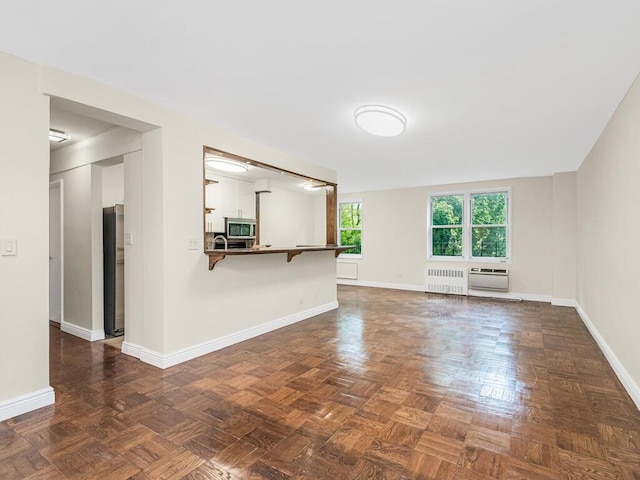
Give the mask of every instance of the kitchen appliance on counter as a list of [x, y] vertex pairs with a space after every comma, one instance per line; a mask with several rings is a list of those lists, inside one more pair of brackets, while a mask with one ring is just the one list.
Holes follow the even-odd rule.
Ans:
[[225, 231], [227, 240], [255, 240], [256, 236], [256, 219], [232, 218], [225, 217]]
[[[255, 245], [255, 239], [229, 239], [222, 233], [213, 232], [213, 233], [206, 233], [207, 250], [232, 249], [240, 249], [253, 248]], [[223, 240], [226, 239], [226, 242]]]
[[125, 265], [124, 240], [124, 205], [116, 205], [112, 207], [103, 208], [103, 246], [104, 268], [104, 327], [106, 335], [115, 336], [120, 336], [124, 334], [125, 309], [124, 304], [124, 269]]

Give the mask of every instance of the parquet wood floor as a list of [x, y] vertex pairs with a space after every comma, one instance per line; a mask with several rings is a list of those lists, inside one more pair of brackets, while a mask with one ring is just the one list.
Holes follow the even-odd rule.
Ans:
[[55, 405], [0, 423], [0, 479], [29, 479], [267, 479], [271, 480], [402, 479], [510, 479], [640, 479], [640, 415], [573, 309], [528, 302], [514, 302], [342, 286], [339, 290], [340, 309], [162, 371], [120, 353], [118, 349], [99, 343], [90, 344], [51, 328], [51, 382], [58, 398]]

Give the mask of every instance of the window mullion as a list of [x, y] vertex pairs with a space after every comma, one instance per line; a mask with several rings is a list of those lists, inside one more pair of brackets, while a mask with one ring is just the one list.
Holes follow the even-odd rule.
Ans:
[[485, 228], [502, 227], [507, 227], [507, 224], [471, 224], [471, 228], [482, 228], [487, 227]]
[[471, 217], [471, 197], [469, 193], [464, 193], [463, 210], [463, 218], [464, 222], [463, 233], [463, 258], [468, 261], [471, 257], [471, 235], [470, 231]]

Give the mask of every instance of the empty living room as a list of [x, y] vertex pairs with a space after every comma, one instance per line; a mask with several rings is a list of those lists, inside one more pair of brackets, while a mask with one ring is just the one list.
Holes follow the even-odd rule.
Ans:
[[640, 3], [631, 0], [538, 2], [412, 1], [293, 2], [143, 1], [94, 4], [72, 0], [61, 3], [39, 1], [5, 4], [0, 20], [0, 126], [0, 317], [5, 339], [0, 350], [0, 479], [435, 480], [640, 479], [640, 304], [636, 299], [640, 218], [635, 189], [640, 181]]

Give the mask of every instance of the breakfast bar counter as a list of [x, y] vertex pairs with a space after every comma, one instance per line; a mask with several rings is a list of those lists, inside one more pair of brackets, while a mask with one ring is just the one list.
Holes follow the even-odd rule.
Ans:
[[353, 247], [354, 246], [320, 245], [311, 245], [309, 246], [281, 247], [272, 248], [264, 246], [252, 248], [247, 248], [206, 250], [204, 253], [209, 257], [209, 270], [213, 270], [217, 262], [221, 261], [227, 256], [252, 255], [277, 254], [287, 253], [287, 262], [289, 262], [296, 256], [306, 252], [323, 251], [334, 251], [336, 259], [339, 254]]

